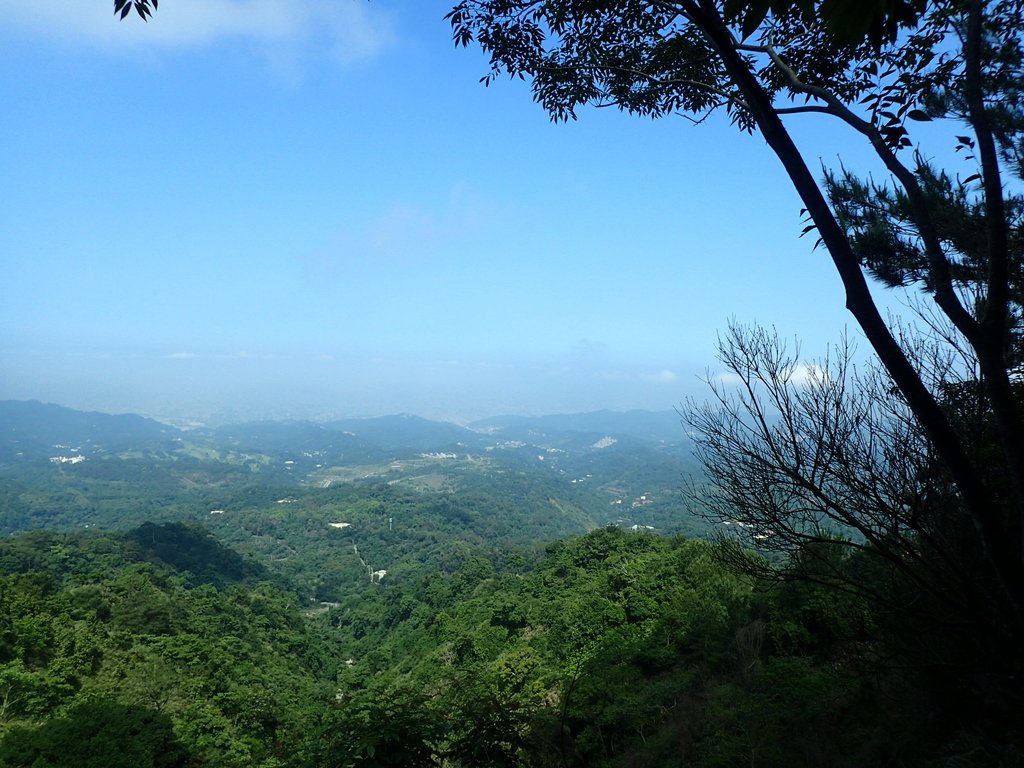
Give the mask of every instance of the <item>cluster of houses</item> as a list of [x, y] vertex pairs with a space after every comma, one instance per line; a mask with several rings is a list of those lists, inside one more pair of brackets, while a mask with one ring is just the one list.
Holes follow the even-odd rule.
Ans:
[[86, 457], [82, 455], [74, 455], [72, 456], [60, 456], [50, 457], [49, 462], [57, 464], [77, 464], [85, 461]]

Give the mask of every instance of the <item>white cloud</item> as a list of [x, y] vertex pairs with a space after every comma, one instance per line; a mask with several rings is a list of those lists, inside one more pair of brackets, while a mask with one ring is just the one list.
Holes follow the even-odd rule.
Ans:
[[596, 377], [604, 380], [625, 382], [636, 381], [648, 383], [665, 384], [673, 383], [678, 380], [678, 376], [674, 371], [667, 369], [654, 372], [626, 370], [620, 369], [604, 369], [595, 373]]
[[223, 359], [244, 360], [279, 360], [288, 359], [288, 355], [273, 353], [259, 353], [246, 350], [240, 350], [238, 351], [221, 353], [217, 356]]
[[[828, 379], [828, 370], [816, 364], [800, 363], [792, 367], [779, 372], [778, 378], [780, 382], [790, 384], [797, 387], [805, 387], [812, 384], [824, 382]], [[737, 387], [743, 384], [743, 379], [736, 372], [728, 371], [713, 375], [710, 379], [710, 383], [729, 387]]]
[[826, 381], [828, 377], [826, 369], [818, 365], [801, 363], [786, 371], [784, 374], [786, 380], [796, 386], [805, 386]]
[[307, 259], [320, 280], [320, 270], [331, 272], [343, 269], [384, 267], [390, 269], [432, 263], [438, 258], [447, 259], [454, 253], [472, 252], [472, 245], [487, 228], [501, 217], [502, 211], [498, 204], [460, 184], [454, 184], [446, 197], [427, 204], [396, 202], [383, 207], [372, 215], [355, 220], [337, 232], [331, 243]]
[[165, 356], [171, 359], [190, 359], [198, 357], [197, 353], [184, 351], [177, 352], [173, 352]]
[[651, 374], [645, 374], [641, 377], [646, 380], [661, 383], [673, 383], [679, 378], [675, 372], [667, 369], [665, 369], [659, 372]]
[[460, 241], [477, 232], [497, 216], [498, 210], [494, 203], [456, 183], [442, 204], [429, 207], [399, 203], [394, 204], [380, 212], [376, 219], [370, 222], [366, 237], [370, 250], [376, 257], [385, 259], [398, 255], [421, 255], [456, 241]]
[[371, 224], [366, 235], [369, 250], [377, 256], [393, 254], [407, 249], [414, 243], [417, 250], [425, 247], [434, 247], [443, 239], [445, 231], [449, 225], [444, 216], [435, 215], [417, 206], [401, 203], [397, 203], [382, 211]]
[[714, 375], [710, 379], [710, 383], [713, 384], [729, 386], [738, 386], [743, 383], [741, 377], [735, 373], [731, 372], [725, 372]]
[[24, 34], [47, 38], [66, 44], [113, 50], [151, 50], [155, 47], [207, 46], [225, 40], [240, 40], [275, 49], [316, 50], [342, 63], [369, 58], [390, 44], [393, 38], [387, 17], [363, 0], [165, 0], [147, 24], [133, 14], [123, 21], [115, 18], [111, 0], [75, 0], [71, 2], [32, 3], [25, 0], [0, 0], [0, 27]]

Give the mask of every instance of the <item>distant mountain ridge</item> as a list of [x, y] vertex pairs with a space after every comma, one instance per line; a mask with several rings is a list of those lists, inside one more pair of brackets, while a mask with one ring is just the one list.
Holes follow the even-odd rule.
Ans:
[[0, 400], [0, 461], [37, 458], [75, 449], [84, 454], [133, 450], [172, 450], [183, 441], [202, 442], [226, 451], [311, 452], [370, 461], [390, 455], [443, 451], [459, 453], [484, 450], [488, 445], [504, 441], [575, 450], [598, 449], [620, 442], [654, 447], [684, 445], [689, 442], [674, 411], [601, 411], [528, 417], [507, 415], [480, 420], [467, 427], [406, 414], [316, 422], [299, 420], [279, 421], [258, 421], [185, 431], [139, 415], [86, 412], [46, 402]]
[[515, 435], [522, 439], [529, 437], [548, 436], [567, 433], [575, 433], [591, 435], [604, 435], [621, 438], [626, 437], [657, 443], [681, 443], [689, 442], [676, 411], [646, 411], [642, 410], [618, 411], [601, 410], [592, 412], [569, 414], [557, 414], [529, 417], [506, 415], [476, 421], [469, 425], [470, 429], [490, 434]]
[[468, 446], [477, 447], [482, 445], [481, 436], [474, 431], [452, 423], [435, 421], [409, 414], [400, 414], [371, 418], [354, 418], [325, 422], [324, 427], [353, 434], [386, 450], [405, 449], [420, 451], [439, 450], [447, 447]]
[[9, 461], [19, 457], [33, 458], [58, 452], [93, 452], [97, 450], [115, 451], [144, 446], [167, 445], [181, 435], [180, 430], [136, 414], [110, 414], [80, 411], [53, 404], [36, 401], [0, 401], [0, 461]]
[[208, 430], [198, 430], [193, 435], [205, 437], [221, 448], [229, 448], [233, 450], [284, 453], [314, 453], [333, 458], [345, 458], [349, 460], [376, 461], [385, 458], [385, 452], [374, 443], [318, 423], [307, 421], [261, 421], [227, 425]]
[[[456, 516], [526, 520], [537, 538], [556, 538], [570, 532], [610, 524], [689, 533], [697, 529], [691, 515], [680, 516], [680, 486], [697, 471], [690, 444], [672, 412], [601, 412], [533, 417], [499, 417], [466, 427], [409, 415], [331, 421], [266, 421], [184, 430], [136, 415], [89, 413], [41, 402], [0, 402], [0, 530], [12, 532], [53, 525], [137, 525], [146, 520], [164, 521], [198, 514], [211, 524], [230, 519], [240, 510], [269, 505], [276, 511], [338, 487], [394, 487], [436, 499], [443, 508], [449, 497], [461, 500]], [[273, 517], [253, 523], [261, 531]], [[289, 518], [301, 507], [289, 506]]]

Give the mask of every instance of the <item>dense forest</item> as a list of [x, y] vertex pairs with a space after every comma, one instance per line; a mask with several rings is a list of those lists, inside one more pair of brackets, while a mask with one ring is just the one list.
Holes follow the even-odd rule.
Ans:
[[[149, 525], [119, 534], [23, 533], [0, 546], [3, 574], [0, 633], [0, 764], [11, 766], [124, 766], [587, 765], [894, 765], [1012, 764], [1019, 713], [975, 709], [980, 690], [959, 690], [924, 662], [891, 657], [879, 631], [893, 621], [865, 604], [801, 582], [759, 584], [724, 565], [714, 543], [606, 528], [550, 544], [540, 554], [507, 553], [502, 563], [467, 551], [458, 563], [439, 557], [396, 585], [354, 579], [338, 602], [311, 602], [283, 577], [223, 547], [208, 532], [182, 524]], [[973, 685], [985, 679], [979, 665]]]
[[[806, 572], [824, 561], [853, 579], [889, 589], [892, 574], [837, 545], [791, 557], [742, 549], [689, 510], [678, 465], [658, 493], [675, 511], [677, 530], [699, 530], [698, 538], [608, 517], [624, 484], [656, 482], [643, 458], [661, 438], [626, 448], [626, 461], [610, 460], [603, 442], [559, 426], [490, 463], [477, 460], [506, 438], [491, 436], [459, 462], [397, 447], [409, 434], [380, 450], [389, 474], [323, 484], [324, 466], [289, 471], [297, 451], [264, 424], [237, 459], [235, 435], [206, 438], [203, 458], [193, 445], [147, 450], [143, 430], [100, 444], [74, 465], [27, 451], [11, 413], [40, 406], [3, 403], [11, 459], [2, 466], [5, 537], [0, 543], [0, 765], [9, 766], [454, 766], [1013, 765], [1021, 725], [990, 643], [965, 638], [959, 628], [939, 621], [922, 634], [918, 615], [899, 615], [861, 593], [837, 591], [833, 570], [816, 583]], [[561, 473], [536, 459], [557, 443], [562, 464], [594, 469]], [[335, 456], [330, 472], [368, 466], [365, 451], [348, 464]], [[66, 431], [75, 411], [53, 414]]]

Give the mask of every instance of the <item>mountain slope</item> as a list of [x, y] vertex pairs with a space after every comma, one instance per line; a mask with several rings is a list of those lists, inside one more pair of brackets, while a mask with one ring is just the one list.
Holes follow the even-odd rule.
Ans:
[[85, 412], [37, 401], [0, 401], [0, 461], [10, 461], [21, 458], [34, 458], [79, 452], [83, 454], [118, 451], [133, 448], [162, 446], [169, 447], [182, 433], [170, 426], [133, 414], [113, 415], [95, 412]]

